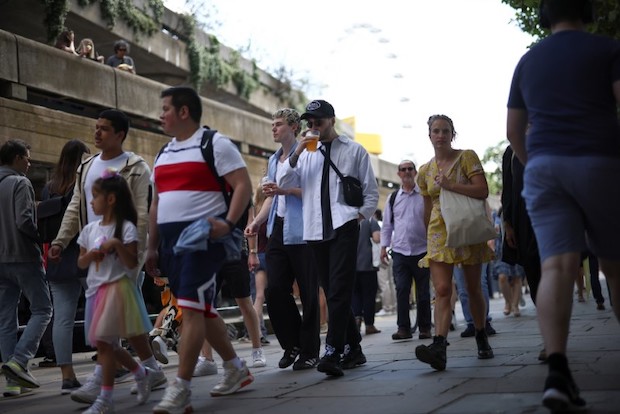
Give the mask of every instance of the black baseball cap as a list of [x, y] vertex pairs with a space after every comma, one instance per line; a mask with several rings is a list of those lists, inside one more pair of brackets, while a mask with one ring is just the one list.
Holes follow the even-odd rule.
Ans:
[[302, 120], [309, 118], [330, 118], [335, 117], [334, 107], [328, 102], [324, 100], [313, 100], [306, 106], [305, 111], [301, 116]]

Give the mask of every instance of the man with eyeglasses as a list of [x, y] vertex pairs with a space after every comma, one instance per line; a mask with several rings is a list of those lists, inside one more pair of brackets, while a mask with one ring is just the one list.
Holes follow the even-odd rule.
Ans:
[[381, 232], [381, 261], [386, 265], [388, 256], [387, 250], [391, 247], [393, 263], [393, 272], [396, 290], [397, 306], [397, 322], [398, 330], [392, 336], [393, 340], [411, 339], [414, 331], [411, 326], [410, 313], [410, 296], [413, 280], [415, 280], [416, 294], [416, 324], [420, 330], [419, 339], [431, 339], [430, 269], [418, 267], [418, 261], [426, 255], [427, 245], [427, 234], [424, 222], [424, 201], [415, 182], [417, 172], [413, 161], [403, 159], [398, 167], [398, 175], [401, 180], [401, 188], [390, 194], [385, 206], [383, 226]]
[[112, 67], [129, 72], [135, 74], [135, 65], [133, 59], [129, 56], [127, 54], [129, 50], [129, 44], [123, 40], [119, 40], [114, 43], [114, 50], [115, 54], [108, 57], [106, 64]]
[[[309, 146], [315, 138], [306, 135], [307, 129], [303, 134], [303, 138], [287, 162], [282, 164], [282, 176], [277, 184], [284, 189], [300, 185], [302, 190], [303, 218], [303, 237], [308, 243], [313, 254], [319, 276], [326, 295], [328, 307], [328, 328], [325, 353], [317, 366], [318, 371], [331, 376], [343, 376], [343, 369], [354, 368], [365, 363], [366, 359], [360, 345], [361, 337], [356, 325], [351, 306], [357, 263], [357, 244], [359, 232], [358, 222], [373, 215], [376, 209], [378, 200], [378, 188], [368, 153], [363, 147], [346, 136], [338, 133], [335, 128], [336, 119], [333, 106], [325, 100], [314, 100], [307, 105], [301, 119], [307, 121], [308, 128], [319, 132], [319, 147], [315, 152]], [[343, 180], [335, 171], [336, 167], [344, 177], [353, 177], [360, 181], [362, 192], [362, 202], [360, 207], [345, 203]]]

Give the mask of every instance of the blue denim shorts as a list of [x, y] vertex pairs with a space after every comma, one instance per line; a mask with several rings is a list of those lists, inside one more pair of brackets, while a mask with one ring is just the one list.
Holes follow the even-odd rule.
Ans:
[[575, 157], [546, 155], [536, 157], [528, 162], [525, 169], [523, 195], [536, 237], [542, 262], [549, 257], [572, 252], [581, 253], [588, 246], [595, 255], [602, 259], [613, 260], [620, 260], [620, 249], [616, 246], [620, 232], [620, 215], [618, 211], [620, 204], [620, 159], [600, 156], [587, 156]]
[[175, 254], [173, 250], [180, 234], [191, 222], [179, 222], [159, 224], [160, 244], [160, 269], [163, 276], [168, 278], [171, 291], [177, 299], [180, 307], [204, 312], [205, 317], [216, 317], [217, 313], [215, 304], [216, 294], [216, 274], [224, 264], [222, 259], [226, 257], [223, 244], [209, 242], [207, 251], [196, 251], [187, 253]]

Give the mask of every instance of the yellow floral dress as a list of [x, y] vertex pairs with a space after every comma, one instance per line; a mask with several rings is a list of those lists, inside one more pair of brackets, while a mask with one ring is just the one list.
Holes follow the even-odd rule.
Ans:
[[[445, 246], [447, 235], [445, 224], [440, 210], [439, 196], [441, 187], [435, 181], [435, 177], [439, 175], [439, 169], [434, 157], [429, 162], [421, 166], [417, 178], [417, 183], [423, 196], [430, 196], [432, 200], [432, 208], [427, 235], [427, 255], [419, 261], [419, 267], [429, 267], [429, 260], [446, 263], [467, 265], [483, 263], [491, 261], [495, 255], [485, 242], [477, 244], [453, 248]], [[457, 183], [467, 184], [473, 176], [484, 172], [480, 161], [476, 153], [472, 150], [462, 150], [462, 154], [447, 176], [450, 181]]]

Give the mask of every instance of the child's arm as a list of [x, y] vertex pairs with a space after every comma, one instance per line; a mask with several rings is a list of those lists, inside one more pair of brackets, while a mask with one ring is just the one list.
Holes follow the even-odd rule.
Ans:
[[88, 268], [91, 262], [96, 261], [100, 261], [104, 258], [104, 253], [98, 249], [94, 249], [87, 251], [84, 247], [80, 246], [80, 254], [78, 258], [77, 264], [80, 269], [84, 269]]
[[104, 242], [101, 246], [101, 251], [108, 252], [115, 251], [123, 264], [129, 269], [133, 269], [138, 265], [137, 250], [137, 241], [132, 242], [125, 244], [117, 238], [111, 238]]

